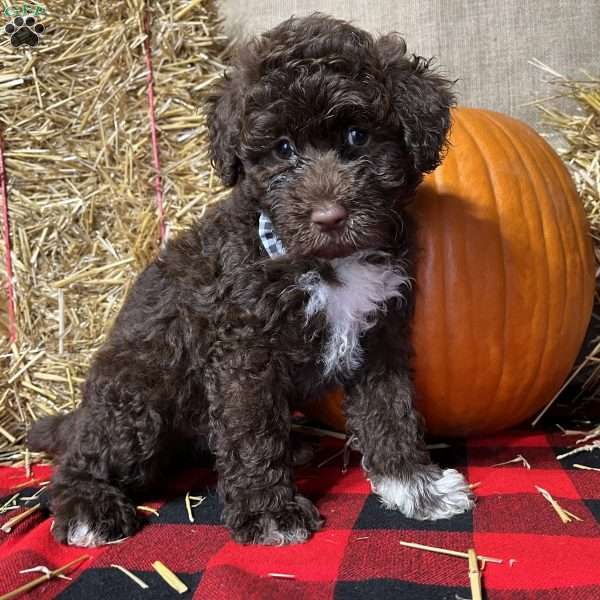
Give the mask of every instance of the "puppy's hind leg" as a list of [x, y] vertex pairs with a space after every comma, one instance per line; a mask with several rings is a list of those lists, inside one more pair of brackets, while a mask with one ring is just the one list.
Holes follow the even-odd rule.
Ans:
[[138, 530], [140, 523], [134, 503], [123, 490], [107, 481], [82, 477], [81, 473], [72, 471], [68, 464], [61, 464], [58, 469], [51, 487], [51, 506], [55, 516], [53, 534], [57, 541], [71, 545], [85, 547], [94, 547], [131, 536]]
[[138, 381], [130, 387], [118, 376], [111, 381], [100, 376], [86, 383], [85, 404], [77, 411], [71, 440], [65, 452], [59, 455], [50, 489], [50, 504], [55, 519], [53, 534], [58, 541], [79, 546], [96, 546], [132, 535], [141, 526], [132, 496], [148, 485], [156, 474], [157, 462], [162, 450], [164, 425], [161, 416], [141, 397], [152, 392]]

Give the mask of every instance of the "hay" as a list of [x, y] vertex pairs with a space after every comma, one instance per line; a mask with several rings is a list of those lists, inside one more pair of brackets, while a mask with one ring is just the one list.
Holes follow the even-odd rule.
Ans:
[[[49, 14], [41, 19], [47, 30], [39, 46], [12, 48], [7, 35], [0, 36], [0, 130], [3, 134], [8, 186], [18, 341], [0, 346], [0, 462], [23, 458], [18, 452], [29, 424], [35, 418], [72, 409], [79, 402], [79, 390], [92, 354], [101, 345], [136, 273], [153, 258], [159, 247], [159, 224], [155, 203], [155, 173], [152, 153], [144, 46], [144, 17], [151, 25], [151, 46], [166, 224], [171, 234], [185, 227], [208, 203], [216, 201], [224, 194], [209, 164], [204, 111], [207, 90], [223, 71], [222, 61], [227, 51], [226, 39], [221, 35], [214, 1], [177, 0], [145, 5], [144, 0], [119, 0], [104, 4], [70, 0], [44, 2]], [[7, 314], [3, 311], [0, 328], [7, 332]], [[0, 267], [0, 280], [6, 277], [4, 255]]]
[[[600, 265], [600, 77], [583, 72], [580, 79], [570, 79], [558, 73], [539, 61], [532, 61], [534, 65], [546, 72], [550, 76], [548, 83], [553, 92], [550, 97], [538, 102], [537, 105], [541, 112], [542, 122], [561, 136], [561, 146], [558, 151], [570, 170], [583, 203], [589, 222], [595, 250], [596, 262]], [[578, 384], [580, 390], [575, 399], [597, 399], [600, 395], [600, 336], [598, 336], [600, 319], [600, 304], [597, 297], [591, 329], [593, 334], [587, 357], [571, 378]], [[565, 100], [571, 108], [566, 112], [555, 107], [559, 100], [563, 105]]]
[[[542, 122], [561, 135], [563, 142], [558, 152], [569, 167], [584, 205], [589, 220], [594, 241], [597, 262], [600, 263], [600, 79], [585, 72], [582, 79], [572, 80], [560, 75], [541, 63], [535, 64], [553, 76], [548, 82], [554, 89], [555, 93], [551, 98], [538, 102], [537, 106], [541, 112]], [[554, 108], [553, 103], [558, 99], [571, 101], [572, 110], [568, 113]]]

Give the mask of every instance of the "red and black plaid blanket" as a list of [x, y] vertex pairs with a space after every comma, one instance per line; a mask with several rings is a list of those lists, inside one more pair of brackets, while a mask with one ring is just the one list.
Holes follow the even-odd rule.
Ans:
[[[27, 506], [41, 501], [43, 506], [9, 533], [0, 532], [0, 596], [39, 576], [40, 572], [19, 573], [38, 565], [55, 569], [86, 553], [91, 557], [68, 574], [72, 580], [53, 579], [21, 597], [37, 599], [60, 598], [128, 600], [178, 597], [217, 600], [277, 598], [318, 600], [383, 599], [453, 600], [470, 598], [467, 560], [400, 546], [401, 540], [462, 551], [474, 546], [478, 554], [503, 559], [501, 564], [487, 563], [483, 573], [484, 595], [491, 600], [535, 599], [540, 600], [597, 600], [600, 596], [600, 472], [573, 467], [575, 463], [599, 467], [599, 451], [580, 453], [559, 461], [555, 458], [573, 446], [573, 439], [559, 434], [513, 432], [472, 440], [433, 452], [441, 465], [459, 468], [476, 487], [477, 505], [473, 513], [442, 521], [418, 522], [383, 509], [364, 478], [356, 455], [344, 474], [337, 459], [319, 468], [313, 466], [297, 470], [300, 490], [317, 504], [327, 523], [307, 544], [277, 548], [240, 546], [233, 542], [220, 521], [220, 505], [214, 489], [215, 477], [209, 468], [190, 471], [177, 478], [163, 500], [145, 504], [158, 509], [158, 517], [149, 513], [148, 522], [141, 532], [121, 543], [89, 550], [55, 544], [51, 534], [51, 517], [43, 507], [45, 492], [30, 500], [40, 486], [26, 486], [23, 469], [0, 469], [0, 507], [18, 492], [17, 504]], [[189, 591], [179, 596], [151, 566], [159, 559], [185, 583]], [[581, 519], [564, 524], [548, 501], [536, 490], [536, 485], [548, 491], [562, 507]], [[340, 449], [336, 441], [325, 440], [313, 465]], [[184, 498], [187, 493], [206, 498], [192, 510], [194, 522], [190, 522]], [[145, 590], [113, 565], [120, 565], [135, 574], [149, 587]], [[33, 476], [38, 482], [50, 478], [49, 467], [34, 467]], [[521, 454], [531, 465], [530, 471], [520, 463], [492, 466], [512, 459]], [[0, 514], [0, 525], [16, 515], [22, 508]]]

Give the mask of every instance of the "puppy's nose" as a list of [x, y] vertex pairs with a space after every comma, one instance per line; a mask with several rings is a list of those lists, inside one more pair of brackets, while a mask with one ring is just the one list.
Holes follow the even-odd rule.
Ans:
[[318, 226], [323, 231], [342, 228], [345, 223], [347, 216], [347, 212], [345, 208], [337, 204], [332, 204], [326, 206], [314, 209], [311, 214], [311, 222]]

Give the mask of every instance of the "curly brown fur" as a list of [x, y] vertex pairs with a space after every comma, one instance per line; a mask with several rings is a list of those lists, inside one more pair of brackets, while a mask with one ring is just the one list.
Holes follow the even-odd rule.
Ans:
[[[214, 97], [209, 122], [213, 160], [226, 185], [235, 186], [229, 199], [209, 208], [203, 218], [181, 236], [170, 241], [157, 259], [139, 275], [103, 347], [95, 356], [83, 389], [83, 403], [74, 413], [33, 425], [29, 446], [56, 454], [56, 470], [50, 491], [57, 539], [75, 544], [94, 545], [131, 534], [139, 525], [134, 509], [136, 497], [163, 478], [174, 452], [207, 436], [216, 460], [224, 519], [238, 542], [273, 544], [301, 542], [322, 524], [314, 505], [298, 494], [293, 480], [289, 414], [333, 385], [346, 384], [348, 431], [355, 435], [367, 474], [385, 505], [417, 518], [438, 518], [464, 511], [472, 502], [460, 475], [431, 466], [414, 409], [409, 367], [414, 245], [414, 228], [406, 209], [424, 173], [437, 167], [445, 142], [453, 99], [448, 82], [428, 68], [427, 60], [407, 56], [404, 40], [393, 34], [376, 39], [347, 23], [317, 14], [303, 19], [290, 19], [246, 46]], [[258, 238], [257, 225], [260, 212], [268, 214], [287, 254], [269, 259]]]

